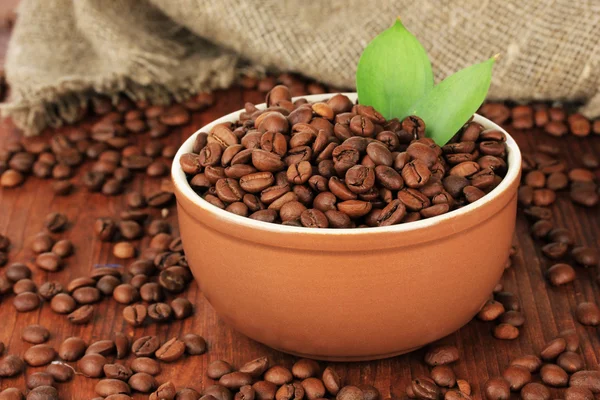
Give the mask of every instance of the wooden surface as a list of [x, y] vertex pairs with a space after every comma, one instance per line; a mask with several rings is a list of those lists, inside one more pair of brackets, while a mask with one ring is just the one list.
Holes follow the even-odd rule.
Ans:
[[[491, 376], [499, 374], [515, 356], [540, 351], [543, 345], [563, 329], [576, 328], [582, 340], [581, 350], [589, 368], [597, 369], [600, 345], [596, 328], [579, 325], [572, 316], [576, 305], [583, 300], [600, 302], [595, 269], [587, 270], [577, 267], [577, 281], [562, 288], [551, 287], [544, 278], [543, 273], [551, 263], [542, 257], [540, 249], [528, 234], [529, 224], [520, 212], [515, 241], [519, 248], [513, 264], [502, 279], [505, 289], [517, 293], [526, 319], [520, 337], [513, 341], [496, 340], [491, 333], [494, 324], [476, 320], [440, 342], [455, 344], [460, 350], [461, 360], [453, 366], [457, 376], [470, 382], [478, 399], [482, 384]], [[94, 323], [84, 326], [71, 326], [64, 317], [53, 313], [47, 305], [34, 312], [17, 314], [12, 305], [12, 296], [7, 296], [0, 301], [0, 338], [7, 346], [7, 353], [22, 354], [30, 346], [20, 339], [21, 330], [29, 324], [38, 323], [51, 329], [50, 345], [57, 346], [68, 336], [81, 336], [88, 342], [109, 337], [118, 330], [134, 337], [157, 334], [164, 341], [171, 337], [191, 332], [203, 335], [210, 345], [207, 355], [191, 357], [171, 365], [163, 365], [163, 373], [157, 378], [161, 383], [171, 379], [177, 387], [189, 386], [200, 390], [212, 382], [202, 373], [210, 361], [223, 358], [236, 366], [261, 355], [268, 355], [272, 362], [291, 366], [293, 358], [254, 342], [233, 331], [220, 320], [194, 284], [185, 294], [195, 305], [195, 315], [183, 322], [134, 328], [125, 324], [121, 316], [123, 306], [107, 298], [97, 305]], [[71, 279], [88, 273], [94, 264], [117, 262], [110, 253], [111, 246], [95, 239], [91, 227], [96, 217], [117, 215], [124, 207], [123, 197], [107, 198], [99, 194], [91, 194], [80, 188], [69, 197], [54, 197], [49, 182], [30, 177], [24, 186], [15, 190], [0, 190], [0, 233], [8, 235], [13, 242], [8, 262], [30, 262], [33, 256], [29, 246], [32, 236], [43, 230], [43, 218], [51, 211], [64, 212], [72, 224], [66, 232], [56, 236], [72, 239], [76, 247], [76, 254], [69, 258], [66, 267], [58, 273], [49, 273], [34, 269], [34, 280], [39, 285], [48, 279], [57, 280], [65, 284]], [[375, 362], [333, 364], [346, 384], [374, 384], [384, 397], [400, 398], [411, 378], [428, 372], [422, 361], [424, 351], [420, 350], [407, 355]], [[572, 229], [579, 244], [600, 248], [600, 214], [597, 208], [588, 210], [571, 204], [566, 193], [561, 193], [554, 209], [556, 225]], [[177, 130], [165, 142], [179, 144], [198, 128], [218, 117], [242, 107], [245, 101], [262, 102], [262, 93], [235, 88], [218, 93], [216, 106], [194, 116], [193, 125]], [[600, 137], [556, 139], [535, 131], [523, 132], [509, 128], [524, 151], [530, 151], [537, 143], [548, 142], [560, 145], [562, 156], [574, 167], [582, 151], [592, 151], [600, 157]], [[58, 385], [61, 399], [89, 399], [95, 397], [93, 389], [97, 381], [78, 376], [71, 382]], [[160, 186], [160, 178], [137, 178], [133, 186], [149, 194]], [[18, 139], [18, 134], [8, 121], [3, 121], [0, 127], [0, 143]], [[19, 378], [1, 380], [0, 388], [15, 386], [25, 390], [24, 378], [23, 374]], [[176, 226], [176, 217], [172, 208], [168, 220]], [[44, 368], [26, 368], [28, 374]], [[146, 238], [139, 246], [147, 245]]]

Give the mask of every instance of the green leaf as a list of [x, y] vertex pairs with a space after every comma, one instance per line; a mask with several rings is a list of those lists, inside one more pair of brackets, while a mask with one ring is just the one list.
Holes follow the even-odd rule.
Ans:
[[414, 35], [409, 32], [398, 19], [393, 26], [381, 33], [370, 42], [363, 52], [358, 64], [356, 76], [356, 85], [360, 104], [372, 106], [388, 120], [395, 117], [402, 119], [409, 115], [411, 108], [419, 99], [433, 88], [433, 74], [430, 61], [425, 50]]
[[411, 114], [419, 116], [426, 123], [426, 135], [431, 138], [440, 146], [445, 145], [479, 108], [486, 97], [491, 81], [493, 64], [498, 56], [494, 56], [485, 62], [473, 65], [459, 71], [441, 82], [415, 104]]

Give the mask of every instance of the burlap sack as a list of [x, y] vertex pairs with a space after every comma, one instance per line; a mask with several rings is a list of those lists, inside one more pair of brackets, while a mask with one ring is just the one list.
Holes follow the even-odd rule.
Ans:
[[371, 38], [392, 24], [398, 15], [428, 50], [438, 80], [472, 63], [481, 61], [496, 53], [504, 55], [495, 68], [490, 98], [522, 100], [540, 99], [581, 100], [587, 103], [582, 110], [590, 117], [600, 116], [600, 3], [595, 1], [551, 0], [456, 0], [452, 1], [424, 0], [140, 0], [22, 0], [17, 24], [9, 47], [6, 70], [13, 93], [12, 100], [2, 107], [4, 114], [12, 116], [17, 125], [31, 134], [75, 119], [79, 108], [93, 90], [111, 95], [124, 91], [133, 98], [162, 102], [183, 98], [194, 92], [224, 87], [232, 83], [244, 60], [248, 60], [256, 71], [273, 69], [295, 71], [337, 87], [354, 87], [355, 68], [362, 50]]

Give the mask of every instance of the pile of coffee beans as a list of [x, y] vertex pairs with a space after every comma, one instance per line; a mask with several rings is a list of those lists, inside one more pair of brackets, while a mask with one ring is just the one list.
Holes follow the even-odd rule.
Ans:
[[281, 84], [267, 94], [268, 109], [259, 110], [249, 103], [237, 122], [217, 124], [209, 131], [197, 134], [193, 152], [182, 155], [180, 162], [182, 170], [187, 174], [190, 186], [211, 204], [236, 214], [261, 221], [315, 228], [344, 228], [386, 226], [437, 216], [478, 200], [497, 186], [507, 171], [505, 137], [499, 130], [486, 130], [476, 122], [467, 123], [452, 142], [440, 147], [425, 135], [425, 122], [415, 116], [387, 121], [373, 107], [353, 104], [347, 96], [337, 94], [325, 102], [309, 103], [303, 99], [291, 102], [291, 91]]

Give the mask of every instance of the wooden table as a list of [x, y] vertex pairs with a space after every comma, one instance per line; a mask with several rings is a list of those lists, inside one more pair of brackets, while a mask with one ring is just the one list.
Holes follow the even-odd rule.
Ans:
[[[529, 225], [521, 213], [518, 218], [515, 242], [519, 249], [514, 259], [513, 267], [507, 270], [502, 280], [505, 289], [518, 294], [526, 321], [519, 338], [513, 341], [496, 340], [491, 334], [494, 324], [475, 320], [440, 342], [457, 345], [462, 359], [453, 366], [457, 376], [470, 382], [478, 399], [481, 385], [491, 376], [499, 375], [513, 357], [539, 352], [544, 344], [564, 329], [575, 328], [582, 339], [581, 349], [588, 368], [597, 369], [600, 344], [596, 328], [583, 326], [576, 322], [573, 315], [576, 305], [582, 301], [600, 301], [595, 269], [577, 268], [577, 281], [562, 288], [551, 287], [543, 276], [551, 262], [542, 257], [539, 244], [534, 242], [528, 233]], [[12, 296], [7, 296], [0, 302], [0, 338], [7, 346], [7, 353], [22, 354], [30, 346], [20, 339], [21, 330], [29, 324], [40, 323], [53, 332], [49, 343], [56, 347], [68, 336], [80, 336], [89, 342], [110, 337], [113, 332], [120, 331], [132, 336], [157, 335], [164, 341], [171, 337], [191, 332], [203, 335], [210, 345], [207, 355], [191, 357], [171, 365], [164, 365], [158, 382], [171, 380], [179, 387], [189, 386], [200, 390], [212, 382], [202, 373], [210, 361], [223, 358], [236, 366], [261, 355], [268, 355], [272, 362], [291, 366], [294, 358], [263, 346], [235, 332], [219, 319], [193, 283], [185, 295], [196, 305], [195, 315], [183, 322], [134, 328], [124, 323], [120, 313], [124, 307], [107, 298], [98, 304], [94, 323], [84, 326], [73, 326], [46, 306], [34, 312], [17, 314], [12, 305]], [[71, 228], [56, 237], [70, 238], [76, 246], [75, 255], [69, 258], [66, 267], [58, 273], [49, 273], [34, 269], [34, 280], [38, 285], [49, 279], [58, 280], [64, 284], [75, 277], [87, 274], [94, 264], [118, 262], [111, 254], [111, 245], [96, 240], [91, 229], [96, 217], [117, 215], [124, 207], [124, 197], [109, 198], [80, 189], [68, 197], [52, 196], [49, 182], [30, 177], [23, 187], [13, 190], [0, 190], [0, 233], [8, 235], [12, 241], [9, 262], [30, 262], [34, 256], [29, 247], [32, 236], [43, 230], [43, 218], [51, 211], [63, 212], [70, 218]], [[332, 364], [347, 384], [374, 384], [384, 397], [401, 398], [412, 377], [429, 373], [422, 361], [424, 352], [420, 350], [406, 355], [374, 362]], [[600, 215], [598, 208], [586, 209], [573, 205], [562, 192], [553, 208], [557, 225], [572, 230], [579, 244], [600, 248]], [[258, 92], [233, 88], [218, 93], [216, 105], [206, 111], [195, 114], [191, 125], [175, 131], [165, 142], [178, 145], [199, 127], [222, 115], [243, 107], [244, 102], [262, 102], [264, 95]], [[591, 151], [600, 156], [600, 137], [555, 139], [534, 130], [526, 132], [510, 129], [524, 151], [531, 151], [536, 144], [549, 142], [560, 145], [562, 157], [574, 167], [582, 151]], [[72, 382], [58, 385], [61, 399], [93, 399], [96, 380], [77, 376]], [[132, 187], [149, 193], [158, 189], [161, 179], [137, 178]], [[18, 133], [8, 120], [0, 124], [0, 144], [18, 138]], [[25, 390], [24, 378], [23, 374], [19, 378], [1, 380], [0, 388], [15, 386]], [[176, 226], [176, 218], [173, 207], [167, 219]], [[27, 374], [44, 368], [27, 368]], [[148, 245], [146, 237], [138, 246]], [[6, 32], [0, 42], [5, 44]]]

